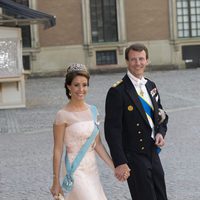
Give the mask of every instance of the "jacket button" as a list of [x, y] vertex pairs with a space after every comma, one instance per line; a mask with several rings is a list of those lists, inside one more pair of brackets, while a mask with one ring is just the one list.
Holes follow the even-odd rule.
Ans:
[[144, 150], [144, 147], [142, 147], [141, 150]]
[[144, 140], [140, 139], [140, 143], [141, 142]]
[[138, 131], [138, 134], [141, 134], [141, 131]]
[[136, 126], [139, 126], [141, 124], [137, 123]]

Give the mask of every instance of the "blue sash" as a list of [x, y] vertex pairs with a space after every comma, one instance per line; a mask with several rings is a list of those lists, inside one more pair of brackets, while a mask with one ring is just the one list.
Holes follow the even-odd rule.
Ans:
[[[151, 106], [140, 96], [138, 94], [140, 101], [141, 102], [146, 114], [150, 117], [153, 122], [153, 110]], [[156, 149], [155, 149], [158, 154], [160, 153], [161, 149], [160, 147], [156, 146]]]
[[140, 102], [141, 102], [144, 109], [146, 113], [152, 120], [153, 122], [153, 110], [151, 106], [140, 96], [139, 95]]
[[81, 161], [86, 153], [88, 149], [95, 139], [99, 131], [99, 129], [97, 125], [97, 109], [95, 106], [91, 105], [91, 111], [93, 116], [94, 124], [94, 129], [91, 135], [84, 144], [79, 151], [77, 155], [71, 165], [70, 164], [67, 154], [67, 151], [65, 157], [66, 169], [67, 173], [65, 177], [64, 178], [62, 186], [66, 191], [71, 191], [71, 188], [72, 190], [74, 180], [73, 179], [73, 174], [79, 165]]

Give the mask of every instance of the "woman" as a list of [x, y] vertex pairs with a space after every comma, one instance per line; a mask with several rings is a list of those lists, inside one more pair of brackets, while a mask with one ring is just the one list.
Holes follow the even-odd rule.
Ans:
[[[63, 195], [63, 192], [60, 183], [59, 178], [60, 172], [63, 147], [64, 146], [70, 163], [72, 163], [78, 152], [87, 139], [92, 133], [94, 128], [94, 122], [90, 107], [85, 101], [85, 97], [87, 93], [89, 84], [89, 80], [90, 76], [85, 66], [81, 64], [73, 64], [68, 67], [66, 76], [65, 83], [66, 94], [69, 100], [67, 104], [57, 113], [53, 127], [54, 139], [53, 162], [53, 184], [51, 188], [51, 192], [54, 197], [57, 197], [59, 193]], [[114, 171], [114, 166], [112, 161], [110, 157], [102, 144], [99, 134], [95, 137], [95, 140], [89, 148], [73, 175], [74, 180], [74, 184], [72, 189], [65, 198], [65, 200], [106, 200], [106, 198], [100, 182], [96, 161], [95, 156], [95, 151]]]

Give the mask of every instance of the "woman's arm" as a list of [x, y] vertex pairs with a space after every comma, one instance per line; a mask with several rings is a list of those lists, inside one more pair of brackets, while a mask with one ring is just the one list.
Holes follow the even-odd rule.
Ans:
[[113, 161], [112, 160], [105, 148], [101, 141], [100, 135], [98, 134], [95, 140], [96, 143], [95, 150], [102, 160], [114, 171], [115, 168], [114, 167]]
[[63, 193], [62, 188], [61, 188], [59, 179], [60, 175], [61, 162], [63, 150], [63, 144], [65, 129], [65, 124], [58, 125], [54, 124], [53, 127], [54, 144], [53, 153], [53, 183], [51, 188], [51, 192], [53, 196], [58, 195], [58, 193], [64, 194]]

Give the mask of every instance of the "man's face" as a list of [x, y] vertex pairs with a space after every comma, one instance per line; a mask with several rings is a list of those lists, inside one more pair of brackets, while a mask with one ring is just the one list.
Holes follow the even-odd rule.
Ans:
[[148, 63], [148, 60], [146, 58], [146, 54], [144, 50], [140, 52], [132, 50], [130, 50], [128, 56], [128, 61], [126, 60], [127, 65], [130, 72], [132, 74], [136, 77], [140, 79], [141, 79], [144, 74], [145, 69]]

